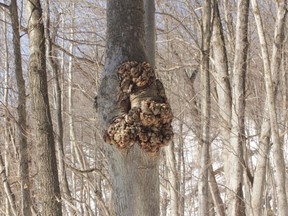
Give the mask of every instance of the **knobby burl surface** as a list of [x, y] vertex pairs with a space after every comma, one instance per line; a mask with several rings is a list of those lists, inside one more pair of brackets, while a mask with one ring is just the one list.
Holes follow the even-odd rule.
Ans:
[[170, 105], [168, 104], [163, 85], [160, 80], [156, 79], [154, 70], [149, 63], [145, 62], [128, 61], [121, 64], [117, 69], [117, 73], [119, 78], [120, 88], [120, 93], [117, 99], [118, 105], [122, 108], [122, 112], [112, 120], [104, 134], [104, 138], [105, 142], [116, 146], [121, 149], [128, 149], [137, 142], [143, 150], [154, 155], [158, 153], [161, 147], [168, 145], [173, 140], [173, 132], [171, 124], [173, 117]]

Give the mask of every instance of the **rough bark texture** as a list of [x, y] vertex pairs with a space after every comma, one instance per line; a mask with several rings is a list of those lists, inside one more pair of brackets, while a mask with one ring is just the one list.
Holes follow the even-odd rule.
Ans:
[[235, 50], [234, 65], [232, 79], [232, 110], [230, 144], [231, 142], [231, 152], [229, 157], [231, 165], [228, 173], [227, 179], [229, 179], [228, 186], [229, 186], [228, 197], [228, 215], [245, 215], [245, 205], [243, 201], [243, 193], [242, 189], [243, 183], [243, 149], [245, 145], [244, 117], [245, 111], [245, 78], [246, 74], [247, 66], [248, 36], [248, 24], [249, 4], [249, 0], [239, 0], [238, 3], [237, 22], [236, 27], [236, 43]]
[[[167, 111], [169, 118], [166, 123], [171, 125], [171, 110], [165, 98], [161, 97], [164, 89], [159, 92], [159, 85], [163, 87], [160, 81], [156, 81], [154, 72], [150, 65], [146, 62], [144, 34], [144, 8], [143, 1], [139, 0], [125, 0], [121, 1], [113, 0], [109, 0], [107, 7], [107, 55], [105, 69], [103, 73], [97, 101], [99, 108], [99, 112], [104, 130], [104, 138], [107, 143], [112, 144], [112, 146], [106, 145], [106, 155], [110, 168], [110, 172], [114, 191], [115, 211], [116, 215], [130, 216], [137, 215], [159, 215], [159, 175], [158, 177], [159, 145], [155, 150], [152, 144], [158, 138], [151, 134], [163, 127], [163, 119], [161, 115], [163, 110]], [[156, 103], [165, 105], [154, 106]], [[146, 151], [152, 153], [147, 155]], [[162, 122], [156, 120], [159, 118]], [[168, 131], [171, 132], [171, 126]]]
[[28, 25], [29, 47], [30, 51], [29, 68], [29, 81], [32, 99], [33, 118], [36, 125], [36, 140], [37, 144], [36, 146], [38, 157], [39, 172], [38, 176], [39, 180], [39, 186], [42, 192], [39, 198], [41, 201], [41, 214], [49, 216], [57, 216], [62, 215], [61, 208], [61, 202], [56, 159], [55, 151], [55, 147], [51, 117], [49, 105], [46, 68], [45, 44], [44, 29], [41, 5], [39, 0], [30, 0], [26, 2], [26, 13]]
[[25, 81], [23, 77], [22, 66], [22, 61], [20, 41], [19, 22], [18, 14], [17, 1], [15, 0], [11, 0], [10, 10], [11, 18], [13, 33], [13, 41], [15, 64], [15, 69], [16, 77], [18, 92], [18, 106], [17, 110], [18, 114], [18, 138], [19, 146], [20, 168], [20, 176], [22, 199], [22, 207], [21, 211], [22, 215], [28, 216], [31, 215], [31, 201], [30, 192], [29, 169], [29, 155], [27, 143], [27, 133], [26, 110], [26, 94]]
[[[273, 82], [272, 73], [276, 74], [280, 66], [280, 57], [281, 53], [278, 49], [281, 47], [283, 40], [283, 36], [281, 35], [283, 31], [287, 9], [285, 9], [287, 4], [286, 0], [282, 1], [278, 1], [278, 10], [276, 26], [274, 38], [274, 42], [272, 58], [272, 63], [270, 66], [270, 61], [268, 53], [268, 49], [263, 27], [261, 15], [258, 6], [257, 0], [251, 0], [254, 15], [259, 37], [264, 68], [265, 85], [267, 97], [267, 106], [268, 104], [270, 122], [273, 147], [273, 151], [275, 171], [275, 177], [277, 197], [278, 207], [277, 205], [278, 212], [277, 210], [278, 215], [282, 216], [286, 215], [288, 211], [286, 190], [285, 189], [285, 166], [281, 140], [279, 137], [279, 133], [275, 103], [275, 85]], [[259, 208], [258, 203], [253, 204], [257, 204], [256, 208]]]

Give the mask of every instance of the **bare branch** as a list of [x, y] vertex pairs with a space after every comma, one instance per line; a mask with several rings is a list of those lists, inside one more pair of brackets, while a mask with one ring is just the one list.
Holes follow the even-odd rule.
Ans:
[[170, 17], [179, 23], [189, 35], [193, 41], [195, 41], [196, 44], [198, 49], [201, 50], [199, 44], [198, 44], [196, 39], [195, 38], [195, 37], [191, 32], [183, 23], [183, 22], [176, 17], [169, 13], [161, 12], [155, 12], [156, 14], [163, 15]]
[[84, 61], [89, 62], [87, 63], [95, 64], [96, 62], [90, 59], [76, 56], [71, 53], [67, 50], [58, 45], [59, 44], [53, 43], [53, 47], [54, 46], [69, 56], [70, 56], [77, 59], [77, 60]]
[[8, 5], [4, 3], [0, 2], [0, 7], [5, 8], [3, 9], [9, 10], [9, 5]]
[[75, 167], [69, 163], [65, 162], [66, 166], [72, 170], [76, 172], [84, 174], [94, 172], [99, 176], [100, 176], [105, 179], [109, 182], [109, 185], [111, 185], [109, 178], [100, 170], [95, 167], [86, 169], [80, 169]]

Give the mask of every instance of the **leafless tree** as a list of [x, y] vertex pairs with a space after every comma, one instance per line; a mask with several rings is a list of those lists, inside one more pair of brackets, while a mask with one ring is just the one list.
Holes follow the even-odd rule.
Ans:
[[30, 51], [29, 68], [29, 80], [30, 90], [32, 97], [33, 119], [36, 124], [36, 141], [39, 169], [38, 177], [40, 181], [40, 187], [43, 193], [37, 198], [41, 200], [41, 212], [45, 215], [62, 215], [61, 204], [61, 200], [59, 184], [57, 166], [53, 129], [49, 103], [47, 82], [46, 65], [46, 57], [45, 44], [44, 27], [42, 17], [42, 10], [40, 1], [36, 0], [34, 1], [30, 0], [26, 2], [26, 14], [28, 25], [29, 47]]

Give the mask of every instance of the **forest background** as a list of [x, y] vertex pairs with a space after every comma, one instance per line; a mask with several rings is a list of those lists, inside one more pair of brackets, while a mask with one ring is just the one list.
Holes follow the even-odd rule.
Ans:
[[[160, 200], [159, 204], [161, 215], [284, 215], [288, 212], [287, 197], [288, 190], [287, 167], [287, 98], [288, 94], [287, 81], [287, 1], [225, 0], [204, 1], [192, 0], [155, 0], [156, 38], [155, 72], [163, 83], [174, 115], [173, 125], [174, 131], [174, 140], [169, 146], [162, 148], [159, 167]], [[93, 103], [100, 84], [100, 76], [104, 69], [106, 47], [106, 1], [73, 0], [69, 1], [42, 0], [42, 5], [46, 55], [46, 64], [48, 95], [56, 149], [57, 163], [63, 215], [114, 215], [113, 190], [108, 169], [109, 163], [104, 151], [105, 145], [102, 140], [102, 129]], [[36, 136], [37, 124], [33, 109], [31, 85], [28, 80], [29, 55], [28, 29], [24, 1], [0, 1], [0, 4], [0, 153], [0, 170], [1, 174], [0, 197], [0, 215], [18, 215], [29, 205], [34, 215], [42, 213], [41, 197], [43, 193], [40, 176], [39, 161], [35, 155], [39, 154]], [[23, 92], [26, 99], [27, 126], [23, 132], [19, 123], [21, 118], [19, 100]], [[17, 39], [15, 39], [15, 27], [19, 32], [21, 56], [17, 56]], [[208, 50], [208, 74], [205, 78], [205, 55]], [[24, 89], [18, 74], [20, 65], [25, 83]], [[25, 203], [25, 190], [29, 192], [29, 203]], [[206, 181], [207, 193], [201, 193]], [[28, 145], [21, 145], [24, 136]], [[204, 108], [208, 101], [207, 114]], [[26, 163], [30, 169], [21, 166]], [[204, 145], [209, 154], [205, 154]]]

